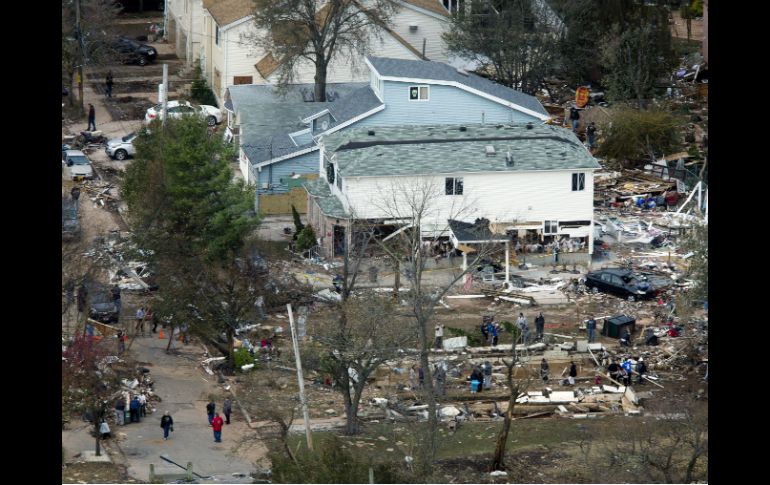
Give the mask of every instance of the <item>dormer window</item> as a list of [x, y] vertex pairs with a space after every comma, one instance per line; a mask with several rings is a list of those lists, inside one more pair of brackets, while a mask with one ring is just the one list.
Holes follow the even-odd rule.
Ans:
[[409, 101], [429, 101], [429, 86], [409, 86]]

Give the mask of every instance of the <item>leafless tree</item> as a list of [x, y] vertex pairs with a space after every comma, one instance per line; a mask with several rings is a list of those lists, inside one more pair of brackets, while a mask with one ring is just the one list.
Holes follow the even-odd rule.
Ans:
[[354, 62], [369, 50], [372, 40], [381, 37], [381, 28], [389, 25], [391, 17], [398, 7], [397, 3], [387, 0], [255, 0], [254, 21], [256, 32], [244, 35], [244, 41], [252, 44], [261, 51], [272, 57], [273, 62], [278, 63], [279, 84], [286, 85], [292, 81], [301, 62], [311, 62], [315, 67], [315, 101], [326, 101], [326, 87], [329, 64], [335, 60], [345, 59]]

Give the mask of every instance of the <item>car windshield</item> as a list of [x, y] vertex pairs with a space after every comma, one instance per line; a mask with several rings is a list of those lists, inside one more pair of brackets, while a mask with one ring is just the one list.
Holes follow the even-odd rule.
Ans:
[[162, 104], [158, 104], [150, 108], [157, 112], [160, 112], [162, 108]]
[[137, 133], [133, 132], [129, 134], [121, 138], [123, 142], [128, 142], [132, 140], [137, 135], [135, 134]]
[[68, 159], [75, 165], [88, 165], [88, 159], [83, 156], [72, 156]]

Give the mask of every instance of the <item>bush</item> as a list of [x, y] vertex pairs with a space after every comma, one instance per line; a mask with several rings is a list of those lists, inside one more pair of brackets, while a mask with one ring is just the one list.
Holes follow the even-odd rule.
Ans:
[[305, 226], [302, 230], [298, 235], [296, 245], [297, 250], [301, 253], [317, 245], [316, 236], [312, 227], [313, 226]]
[[293, 203], [291, 207], [292, 211], [292, 214], [295, 226], [295, 231], [293, 239], [296, 240], [299, 234], [301, 233], [305, 226], [302, 224], [300, 216]]
[[606, 159], [621, 162], [623, 166], [630, 167], [635, 162], [651, 160], [652, 154], [656, 157], [664, 153], [671, 153], [680, 148], [681, 144], [680, 132], [682, 124], [682, 120], [668, 112], [660, 110], [652, 110], [642, 111], [628, 108], [620, 110], [613, 114], [610, 123], [603, 125], [601, 129], [604, 139], [599, 146], [597, 155]]
[[200, 67], [200, 63], [198, 62], [195, 68], [195, 76], [191, 88], [190, 95], [193, 101], [199, 104], [217, 106], [217, 101], [213, 92], [207, 84], [206, 80], [202, 75], [202, 71]]
[[234, 361], [236, 370], [240, 372], [241, 366], [249, 364], [255, 363], [254, 357], [250, 354], [248, 350], [242, 348], [234, 350]]

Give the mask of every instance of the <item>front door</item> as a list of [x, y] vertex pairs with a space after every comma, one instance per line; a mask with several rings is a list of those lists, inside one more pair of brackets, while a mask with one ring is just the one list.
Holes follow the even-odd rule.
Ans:
[[334, 256], [343, 256], [345, 252], [345, 230], [344, 226], [335, 225], [333, 228], [333, 246]]

